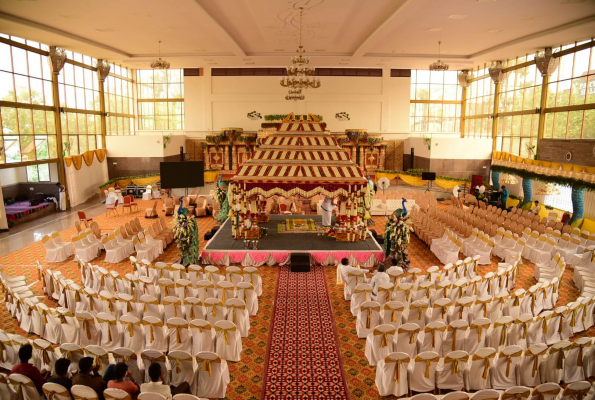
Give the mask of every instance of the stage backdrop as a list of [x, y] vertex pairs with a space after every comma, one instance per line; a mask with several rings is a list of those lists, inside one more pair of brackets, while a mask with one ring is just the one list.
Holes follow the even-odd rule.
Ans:
[[65, 169], [68, 188], [68, 192], [71, 208], [82, 203], [83, 203], [97, 193], [97, 188], [108, 180], [108, 172], [105, 149], [97, 149], [99, 150], [89, 151], [77, 156], [65, 157]]

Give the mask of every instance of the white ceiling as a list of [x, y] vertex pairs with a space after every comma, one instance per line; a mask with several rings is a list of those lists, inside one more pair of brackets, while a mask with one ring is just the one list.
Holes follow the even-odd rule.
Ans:
[[162, 40], [162, 56], [172, 63], [172, 67], [286, 66], [298, 43], [299, 7], [303, 7], [303, 42], [314, 66], [372, 67], [393, 68], [424, 68], [438, 56], [438, 41], [442, 41], [443, 58], [455, 69], [469, 68], [492, 60], [500, 60], [535, 52], [539, 48], [588, 39], [595, 35], [595, 0], [102, 0], [1, 0], [0, 5], [0, 32], [66, 48], [81, 53], [122, 63], [133, 68], [146, 68], [157, 55], [158, 40]]

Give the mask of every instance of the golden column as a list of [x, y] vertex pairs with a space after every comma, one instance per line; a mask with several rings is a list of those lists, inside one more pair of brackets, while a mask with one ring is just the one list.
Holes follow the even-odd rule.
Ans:
[[551, 74], [555, 72], [559, 64], [559, 57], [554, 57], [553, 52], [550, 46], [543, 51], [536, 54], [535, 60], [537, 69], [542, 73], [542, 86], [540, 106], [539, 120], [537, 140], [537, 151], [539, 151], [539, 142], [544, 136], [546, 114], [545, 112], [547, 105], [547, 101], [549, 86], [549, 78]]
[[[58, 162], [59, 181], [63, 184], [67, 191], [68, 188], [65, 173], [63, 149], [63, 143], [61, 125], [60, 108], [59, 87], [58, 76], [64, 65], [66, 60], [66, 54], [64, 49], [58, 48], [55, 46], [51, 46], [49, 51], [48, 58], [52, 75], [52, 88], [53, 102], [55, 110], [54, 113]], [[66, 198], [66, 208], [69, 208], [69, 200], [67, 195]]]
[[500, 90], [501, 81], [502, 83], [505, 79], [505, 73], [503, 70], [503, 65], [502, 61], [494, 61], [489, 68], [489, 74], [495, 84], [494, 89], [494, 106], [492, 115], [493, 119], [492, 134], [493, 143], [492, 148], [493, 151], [496, 151], [497, 145], [498, 121]]
[[105, 80], [108, 76], [111, 68], [108, 62], [104, 60], [99, 59], [97, 62], [97, 71], [99, 86], [100, 112], [101, 127], [102, 141], [102, 148], [106, 150], [106, 140], [107, 126], [105, 104], [105, 99], [104, 84]]
[[461, 107], [460, 130], [461, 134], [461, 138], [465, 138], [466, 129], [465, 125], [466, 113], [467, 93], [467, 89], [470, 84], [469, 80], [472, 76], [472, 72], [469, 70], [463, 70], [458, 73], [458, 82], [462, 88]]

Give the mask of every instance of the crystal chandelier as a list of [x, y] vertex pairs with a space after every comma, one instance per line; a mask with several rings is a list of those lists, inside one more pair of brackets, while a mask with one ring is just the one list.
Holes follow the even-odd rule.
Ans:
[[159, 58], [151, 63], [151, 68], [156, 69], [168, 69], [170, 68], [170, 64], [168, 61], [164, 60], [160, 57], [160, 47], [161, 41], [159, 41]]
[[429, 67], [430, 71], [446, 71], [449, 69], [449, 65], [440, 60], [441, 44], [440, 40], [439, 42], [439, 58], [437, 62], [432, 63]]
[[301, 89], [289, 89], [288, 93], [285, 97], [286, 100], [290, 100], [294, 101], [303, 100], [305, 99], [305, 95], [303, 94]]
[[[305, 51], [302, 45], [302, 19], [303, 9], [301, 6], [300, 9], [299, 44], [296, 56], [292, 57], [292, 65], [287, 67], [286, 68], [288, 76], [280, 79], [280, 86], [296, 89], [319, 88], [321, 85], [320, 79], [313, 77], [315, 73], [315, 68], [308, 65], [309, 63], [309, 57], [305, 56]], [[292, 100], [299, 100], [297, 99], [293, 99], [291, 91], [285, 99]], [[304, 96], [300, 91], [299, 95]], [[295, 92], [294, 95], [298, 95]]]

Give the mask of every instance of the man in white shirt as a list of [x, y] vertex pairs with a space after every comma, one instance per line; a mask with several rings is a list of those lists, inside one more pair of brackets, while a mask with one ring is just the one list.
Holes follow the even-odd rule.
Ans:
[[[148, 372], [151, 382], [142, 384], [140, 388], [141, 393], [157, 393], [162, 395], [166, 397], [166, 399], [172, 399], [172, 389], [167, 385], [163, 384], [162, 373], [162, 366], [158, 363], [153, 363], [149, 366], [149, 370]], [[190, 387], [187, 382], [183, 382], [177, 387], [173, 389], [173, 395], [183, 393], [190, 394]]]
[[382, 264], [380, 264], [377, 272], [371, 279], [370, 284], [372, 287], [372, 292], [373, 296], [377, 296], [378, 290], [379, 285], [383, 283], [390, 282], [390, 278], [389, 276], [385, 271], [385, 266]]
[[535, 200], [534, 203], [535, 204], [534, 207], [531, 212], [535, 215], [539, 215], [541, 208], [539, 201]]
[[348, 282], [349, 278], [348, 275], [349, 273], [357, 270], [362, 271], [365, 273], [369, 272], [368, 270], [364, 269], [360, 269], [353, 267], [349, 265], [349, 261], [346, 257], [341, 260], [341, 264], [337, 267], [340, 269], [341, 277], [343, 281], [344, 282]]

